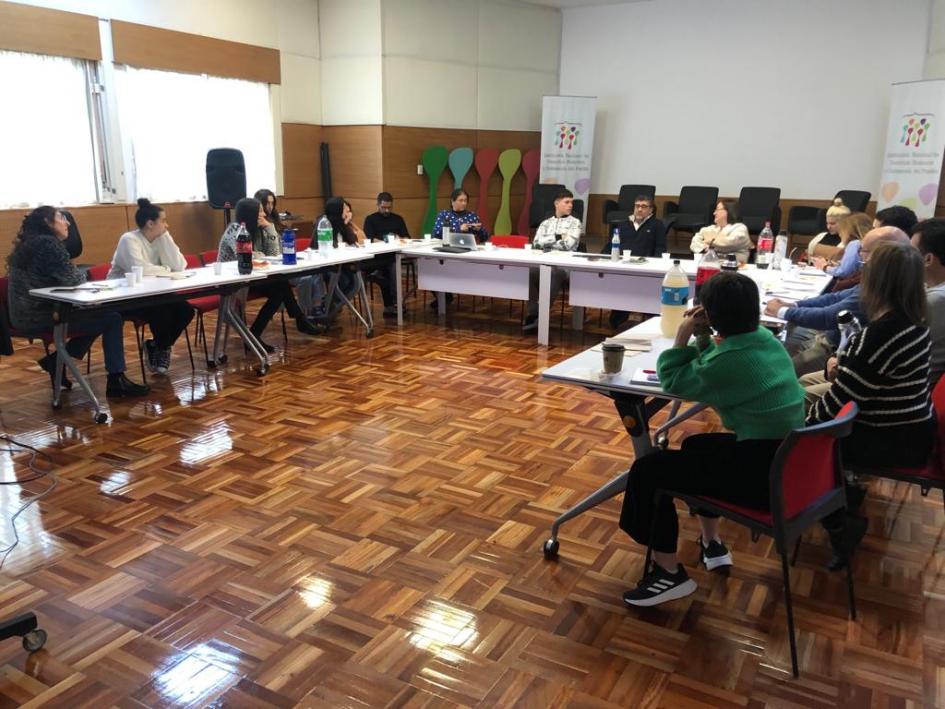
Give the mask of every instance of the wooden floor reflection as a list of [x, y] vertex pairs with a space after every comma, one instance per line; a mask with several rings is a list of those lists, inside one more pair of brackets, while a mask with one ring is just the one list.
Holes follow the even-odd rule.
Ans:
[[[34, 363], [41, 350], [26, 346], [0, 362], [0, 423], [4, 432], [50, 453], [60, 479], [58, 490], [19, 518], [22, 541], [0, 571], [2, 615], [34, 609], [50, 637], [45, 649], [29, 657], [14, 639], [0, 643], [0, 706], [126, 707], [503, 706], [713, 706], [945, 706], [945, 597], [942, 500], [938, 492], [925, 499], [908, 486], [874, 481], [867, 502], [870, 530], [856, 564], [859, 621], [847, 621], [843, 579], [822, 569], [827, 556], [820, 531], [806, 537], [793, 578], [802, 679], [791, 680], [778, 561], [768, 540], [754, 543], [738, 527], [722, 525], [737, 562], [728, 578], [693, 569], [700, 590], [687, 599], [656, 609], [627, 610], [620, 595], [639, 576], [643, 552], [617, 530], [618, 499], [564, 526], [559, 563], [545, 562], [540, 551], [553, 517], [629, 464], [629, 443], [607, 399], [538, 380], [541, 369], [601, 339], [595, 313], [584, 335], [556, 329], [547, 350], [519, 333], [520, 305], [463, 298], [445, 328], [417, 301], [402, 332], [386, 322], [370, 340], [349, 321], [326, 337], [289, 336], [267, 378], [259, 380], [234, 346], [225, 369], [191, 371], [184, 346], [177, 346], [170, 377], [156, 377], [151, 397], [111, 404], [112, 423], [96, 426], [80, 392], [71, 392], [62, 412], [50, 410], [48, 378]], [[0, 486], [0, 510], [6, 520], [23, 498], [48, 484], [41, 480], [24, 486]], [[683, 515], [681, 557], [692, 569], [697, 556], [695, 522]], [[718, 420], [707, 414], [673, 432], [673, 445], [693, 431], [718, 430]], [[23, 456], [1, 455], [4, 480], [26, 475]], [[96, 346], [92, 386], [104, 392], [101, 350]]]

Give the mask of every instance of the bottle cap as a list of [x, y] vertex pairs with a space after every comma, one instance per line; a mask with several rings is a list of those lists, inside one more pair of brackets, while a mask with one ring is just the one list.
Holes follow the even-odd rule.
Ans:
[[678, 259], [674, 259], [673, 262], [674, 266], [680, 266], [680, 260]]
[[853, 314], [848, 310], [842, 310], [837, 313], [837, 320], [838, 324], [846, 324], [852, 322], [853, 318]]

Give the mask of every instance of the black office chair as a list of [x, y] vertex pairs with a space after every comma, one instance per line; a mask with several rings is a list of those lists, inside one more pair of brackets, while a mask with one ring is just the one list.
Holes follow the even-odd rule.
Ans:
[[72, 214], [66, 210], [60, 209], [59, 211], [64, 215], [69, 223], [68, 235], [64, 243], [71, 259], [76, 259], [81, 255], [83, 248], [81, 237], [75, 220]]
[[630, 184], [621, 186], [617, 200], [605, 200], [602, 210], [602, 222], [608, 226], [626, 221], [633, 212], [634, 204], [637, 197], [644, 196], [655, 201], [655, 185]]
[[771, 222], [771, 228], [776, 235], [780, 230], [781, 212], [779, 205], [781, 188], [767, 187], [745, 187], [741, 190], [736, 207], [739, 222], [745, 224], [750, 234], [757, 235], [762, 231], [766, 222]]
[[683, 186], [680, 192], [679, 202], [669, 201], [665, 202], [663, 217], [667, 225], [671, 224], [673, 229], [680, 231], [696, 232], [703, 227], [713, 223], [713, 213], [718, 200], [718, 188], [705, 186]]
[[529, 210], [529, 228], [537, 228], [543, 220], [554, 213], [554, 198], [561, 191], [566, 189], [564, 185], [558, 184], [534, 184], [532, 192], [532, 199]]
[[[816, 235], [826, 230], [826, 208], [804, 205], [798, 205], [791, 208], [788, 215], [788, 232], [793, 235]], [[840, 198], [847, 207], [853, 212], [861, 212], [865, 211], [871, 197], [871, 193], [867, 191], [853, 190], [839, 190], [833, 199]]]

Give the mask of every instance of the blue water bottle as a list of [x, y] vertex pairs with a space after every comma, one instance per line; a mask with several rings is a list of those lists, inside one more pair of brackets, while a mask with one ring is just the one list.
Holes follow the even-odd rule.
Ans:
[[282, 234], [282, 263], [285, 265], [294, 265], [297, 263], [295, 229], [285, 228]]

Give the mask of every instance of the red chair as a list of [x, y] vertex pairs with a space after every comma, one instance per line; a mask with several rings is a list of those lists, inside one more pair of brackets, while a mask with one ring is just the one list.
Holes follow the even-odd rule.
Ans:
[[296, 238], [296, 251], [303, 251], [309, 248], [311, 244], [311, 238]]
[[[790, 547], [805, 531], [833, 512], [847, 508], [838, 439], [850, 435], [858, 408], [854, 402], [848, 402], [832, 421], [791, 431], [777, 451], [769, 472], [770, 509], [766, 510], [744, 507], [716, 498], [669, 490], [658, 490], [655, 495], [656, 508], [664, 495], [684, 501], [692, 508], [711, 512], [749, 528], [754, 539], [763, 534], [772, 538], [781, 557], [786, 613], [789, 635], [793, 677], [799, 676], [787, 554]], [[848, 602], [851, 620], [856, 618], [852, 563], [847, 563]], [[650, 567], [652, 548], [648, 548], [643, 573]], [[651, 528], [655, 532], [656, 514]]]
[[87, 281], [101, 281], [106, 280], [112, 265], [108, 262], [93, 266], [88, 269], [87, 274]]
[[938, 489], [943, 491], [943, 502], [945, 502], [945, 375], [938, 380], [932, 392], [932, 402], [938, 415], [937, 426], [937, 441], [929, 460], [924, 467], [914, 468], [907, 467], [881, 468], [861, 467], [847, 468], [857, 475], [866, 475], [890, 479], [918, 485], [924, 498], [931, 489]]
[[199, 256], [201, 263], [205, 266], [209, 265], [216, 262], [218, 257], [218, 250], [215, 249], [211, 250], [207, 250], [200, 253]]
[[527, 236], [515, 235], [494, 235], [490, 238], [490, 242], [494, 245], [501, 248], [511, 248], [522, 249], [529, 243], [529, 239]]
[[[204, 314], [220, 310], [221, 300], [220, 295], [209, 295], [190, 299], [186, 302], [196, 311], [195, 339], [198, 343], [202, 341], [207, 367], [211, 366], [204, 321]], [[199, 268], [203, 265], [210, 265], [203, 260], [203, 255], [185, 254], [184, 257], [188, 268]], [[188, 347], [190, 352], [189, 333], [186, 329], [185, 334], [188, 338]], [[214, 259], [210, 263], [215, 262], [216, 253], [214, 250]]]

